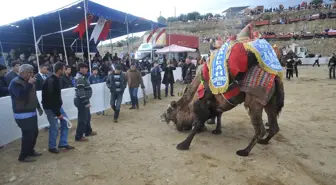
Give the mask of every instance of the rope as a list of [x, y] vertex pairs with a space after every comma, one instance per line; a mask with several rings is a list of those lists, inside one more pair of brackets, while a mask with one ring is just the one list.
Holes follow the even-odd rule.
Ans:
[[[72, 128], [72, 124], [68, 118], [67, 117], [63, 117], [63, 121], [64, 119], [67, 123], [67, 126], [69, 129]], [[55, 119], [58, 119], [60, 122], [60, 118], [59, 120], [56, 116]]]

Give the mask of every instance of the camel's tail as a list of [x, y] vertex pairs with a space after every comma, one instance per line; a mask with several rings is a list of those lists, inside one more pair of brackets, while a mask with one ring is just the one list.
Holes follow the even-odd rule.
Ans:
[[284, 107], [284, 97], [285, 99], [284, 86], [282, 80], [281, 81], [280, 77], [276, 76], [275, 79], [275, 90], [276, 106], [276, 115], [279, 116], [280, 112], [281, 112], [283, 107]]

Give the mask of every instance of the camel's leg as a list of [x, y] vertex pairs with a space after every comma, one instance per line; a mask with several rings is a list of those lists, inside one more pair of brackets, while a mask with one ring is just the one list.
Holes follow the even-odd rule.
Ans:
[[216, 116], [217, 118], [217, 122], [216, 129], [212, 131], [212, 134], [218, 135], [222, 133], [221, 124], [221, 119], [222, 113], [220, 113]]
[[266, 129], [262, 129], [263, 124], [262, 119], [262, 115], [263, 107], [265, 107], [253, 99], [255, 98], [254, 97], [250, 95], [248, 95], [246, 96], [245, 107], [246, 105], [249, 109], [249, 113], [251, 121], [255, 131], [255, 133], [251, 141], [248, 146], [244, 149], [237, 151], [236, 154], [240, 156], [248, 156], [248, 155], [252, 149], [256, 144], [264, 135], [266, 133], [261, 133]]
[[179, 150], [188, 150], [192, 141], [194, 137], [202, 127], [204, 125], [204, 121], [202, 124], [200, 121], [196, 121], [195, 125], [191, 132], [186, 139], [182, 142], [178, 144], [176, 148]]
[[269, 129], [267, 129], [268, 134], [266, 138], [264, 139], [259, 140], [258, 144], [264, 144], [264, 145], [268, 144], [268, 143], [272, 137], [278, 133], [280, 129], [279, 128], [277, 120], [276, 109], [276, 105], [275, 98], [274, 98], [266, 105], [265, 109], [265, 113], [266, 111], [268, 117]]

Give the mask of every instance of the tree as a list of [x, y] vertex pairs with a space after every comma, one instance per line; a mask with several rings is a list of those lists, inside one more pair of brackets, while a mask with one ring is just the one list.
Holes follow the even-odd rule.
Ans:
[[311, 3], [315, 5], [318, 5], [323, 3], [323, 0], [312, 0]]
[[191, 12], [187, 14], [187, 20], [198, 20], [200, 16], [200, 13], [199, 13], [195, 11], [193, 12]]
[[213, 14], [211, 13], [207, 13], [205, 16], [206, 19], [212, 18], [213, 16]]
[[222, 16], [220, 14], [216, 14], [215, 13], [214, 17], [218, 18]]
[[186, 22], [187, 20], [187, 15], [185, 14], [181, 14], [178, 18], [179, 21]]
[[165, 17], [161, 16], [157, 18], [158, 22], [162, 24], [166, 24], [167, 23], [167, 19]]
[[176, 22], [178, 19], [174, 17], [168, 17], [167, 20], [167, 22]]

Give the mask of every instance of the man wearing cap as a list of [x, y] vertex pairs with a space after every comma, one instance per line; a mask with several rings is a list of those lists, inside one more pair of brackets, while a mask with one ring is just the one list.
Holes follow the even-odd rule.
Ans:
[[123, 94], [127, 84], [126, 76], [125, 73], [122, 72], [122, 69], [120, 65], [116, 65], [114, 70], [108, 75], [106, 83], [107, 87], [110, 89], [111, 97], [110, 103], [111, 107], [114, 111], [114, 122], [117, 122], [118, 120], [119, 115], [122, 101]]
[[139, 109], [138, 96], [138, 89], [141, 84], [141, 88], [143, 89], [145, 88], [142, 77], [141, 73], [138, 69], [137, 71], [136, 64], [132, 62], [131, 67], [126, 73], [126, 78], [128, 83], [130, 98], [131, 98], [132, 106], [130, 109]]
[[[86, 137], [97, 135], [97, 133], [93, 131], [92, 130], [90, 120], [91, 122], [90, 106], [91, 108], [90, 102], [91, 101], [89, 101], [92, 96], [92, 88], [91, 88], [87, 78], [88, 68], [88, 67], [85, 63], [81, 62], [82, 63], [78, 63], [78, 72], [75, 78], [75, 94], [74, 103], [78, 110], [78, 121], [76, 133], [75, 140], [80, 142], [87, 141], [89, 140]], [[86, 138], [84, 135], [85, 134]]]
[[0, 63], [0, 98], [3, 97], [8, 96], [9, 94], [8, 87], [9, 85], [6, 80], [5, 77], [4, 77], [7, 72], [7, 67], [5, 65], [1, 65]]
[[19, 76], [13, 79], [9, 87], [9, 92], [11, 96], [12, 104], [12, 108], [14, 113], [14, 117], [17, 124], [20, 128], [22, 132], [22, 136], [21, 151], [18, 160], [22, 162], [32, 162], [36, 160], [29, 157], [35, 157], [43, 155], [38, 153], [34, 150], [35, 145], [38, 134], [38, 122], [36, 110], [38, 110], [40, 116], [43, 114], [43, 110], [41, 108], [36, 95], [35, 85], [35, 80], [33, 71], [34, 67], [28, 64], [23, 64], [19, 69]]

